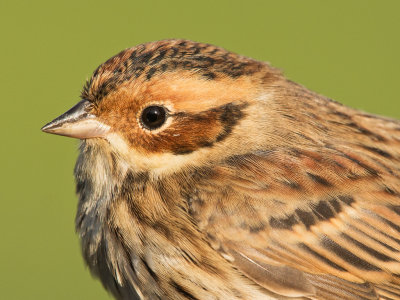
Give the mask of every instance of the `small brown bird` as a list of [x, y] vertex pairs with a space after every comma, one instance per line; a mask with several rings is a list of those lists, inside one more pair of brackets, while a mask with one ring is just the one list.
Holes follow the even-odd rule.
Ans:
[[310, 91], [284, 77], [280, 71], [263, 62], [237, 55], [215, 46], [184, 40], [165, 40], [146, 44], [125, 50], [98, 67], [83, 89], [81, 101], [70, 110], [41, 129], [46, 132], [82, 139], [75, 171], [79, 201], [75, 227], [82, 241], [83, 255], [92, 272], [117, 299], [400, 299], [400, 122], [354, 110]]

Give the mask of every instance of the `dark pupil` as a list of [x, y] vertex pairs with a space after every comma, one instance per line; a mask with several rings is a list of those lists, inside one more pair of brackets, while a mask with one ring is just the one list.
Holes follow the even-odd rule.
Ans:
[[149, 129], [155, 129], [161, 126], [165, 121], [165, 117], [166, 117], [165, 113], [165, 109], [163, 107], [155, 106], [151, 106], [146, 108], [145, 108], [142, 114], [142, 119], [143, 125]]

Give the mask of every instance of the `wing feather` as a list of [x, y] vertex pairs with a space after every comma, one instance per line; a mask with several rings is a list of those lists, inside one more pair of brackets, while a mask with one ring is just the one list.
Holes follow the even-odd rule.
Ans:
[[[309, 150], [290, 149], [260, 152], [231, 157], [226, 163], [216, 169], [213, 179], [199, 186], [199, 199], [203, 199], [201, 205], [193, 204], [192, 212], [204, 231], [217, 240], [216, 246], [220, 252], [233, 258], [233, 264], [248, 277], [261, 286], [279, 295], [287, 297], [304, 297], [308, 299], [381, 299], [399, 299], [400, 251], [400, 169], [398, 160], [391, 169], [388, 158], [396, 155], [377, 158], [376, 151], [372, 154], [348, 148], [341, 149], [331, 147], [324, 152]], [[217, 209], [205, 210], [210, 200]]]

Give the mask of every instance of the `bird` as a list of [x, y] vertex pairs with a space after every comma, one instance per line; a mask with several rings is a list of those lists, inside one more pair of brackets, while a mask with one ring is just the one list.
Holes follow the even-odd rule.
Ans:
[[116, 299], [310, 299], [347, 300], [400, 299], [400, 121], [371, 114], [345, 106], [286, 78], [281, 70], [263, 62], [237, 54], [213, 45], [180, 39], [173, 39], [146, 43], [122, 51], [99, 66], [85, 84], [78, 104], [42, 128], [44, 132], [80, 139], [79, 154], [75, 167], [76, 191], [79, 199], [76, 218], [76, 230], [81, 242], [82, 254], [91, 272]]

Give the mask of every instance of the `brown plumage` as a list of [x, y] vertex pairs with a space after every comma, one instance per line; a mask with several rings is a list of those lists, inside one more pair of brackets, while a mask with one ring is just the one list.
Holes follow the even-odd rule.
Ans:
[[100, 66], [83, 89], [81, 103], [42, 129], [47, 132], [81, 138], [80, 154], [75, 169], [79, 202], [76, 227], [82, 241], [83, 255], [92, 272], [117, 299], [400, 299], [400, 122], [354, 110], [310, 91], [288, 80], [277, 70], [265, 63], [240, 56], [214, 46], [183, 40], [168, 40], [141, 45], [123, 51]]

